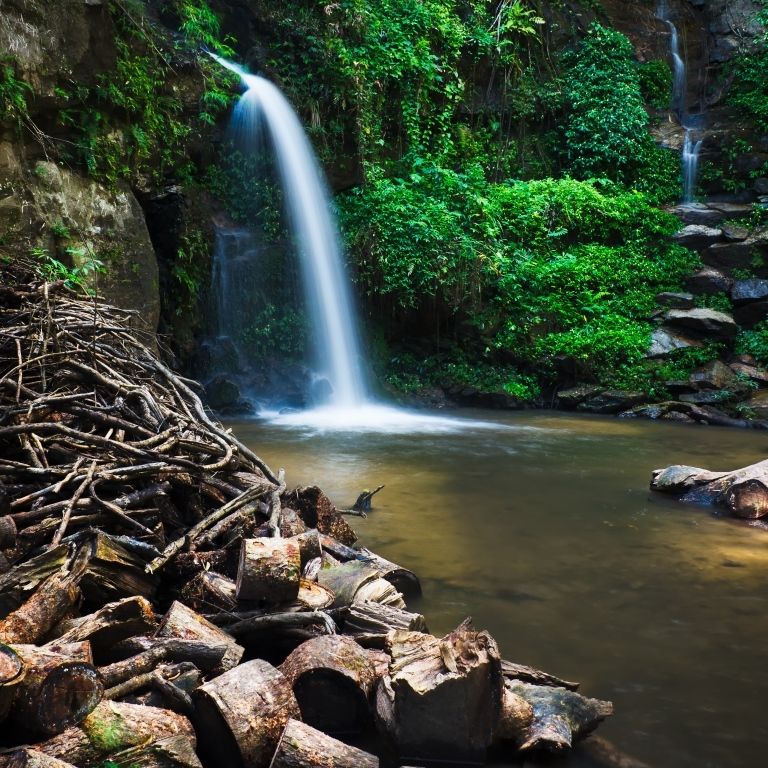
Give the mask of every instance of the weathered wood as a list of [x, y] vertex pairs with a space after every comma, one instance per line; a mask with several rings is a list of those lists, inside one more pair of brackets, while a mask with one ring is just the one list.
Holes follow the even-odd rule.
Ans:
[[227, 577], [212, 571], [201, 571], [192, 578], [182, 589], [181, 596], [185, 604], [196, 611], [209, 612], [214, 610], [233, 611], [237, 608], [236, 583]]
[[291, 685], [299, 705], [303, 721], [331, 735], [357, 734], [363, 731], [371, 722], [370, 700], [378, 678], [375, 667], [366, 651], [348, 636], [330, 635], [307, 641], [294, 650], [279, 668]]
[[310, 560], [321, 556], [322, 552], [320, 541], [320, 535], [316, 529], [310, 529], [288, 539], [299, 547], [301, 565], [302, 569]]
[[15, 547], [17, 536], [17, 527], [13, 517], [11, 515], [7, 514], [0, 517], [0, 549], [7, 549]]
[[337, 740], [303, 722], [291, 718], [286, 725], [269, 768], [379, 768], [379, 760], [375, 756]]
[[570, 690], [577, 690], [580, 684], [578, 682], [566, 681], [551, 674], [528, 666], [511, 662], [507, 660], [502, 660], [502, 672], [505, 679], [515, 679], [534, 684], [553, 687], [561, 687]]
[[318, 574], [318, 583], [329, 588], [336, 596], [333, 604], [334, 608], [342, 607], [350, 605], [354, 602], [368, 600], [390, 605], [399, 608], [405, 607], [402, 597], [390, 583], [380, 578], [378, 569], [374, 566], [359, 560], [353, 560], [330, 568], [323, 568]]
[[746, 519], [758, 519], [768, 515], [768, 459], [731, 472], [714, 472], [694, 467], [676, 465], [654, 471], [650, 486], [652, 490], [676, 495], [684, 502], [706, 505], [713, 505], [726, 510], [734, 516]]
[[388, 648], [391, 658], [389, 676], [380, 681], [376, 694], [376, 716], [383, 731], [388, 735], [401, 758], [406, 758], [468, 762], [483, 762], [499, 717], [503, 691], [500, 656], [495, 641], [487, 632], [474, 632], [467, 621], [442, 639], [421, 633], [396, 631], [388, 638]]
[[333, 537], [342, 543], [351, 546], [357, 540], [357, 536], [353, 530], [324, 493], [316, 485], [297, 489], [288, 494], [286, 502], [296, 509], [304, 522], [309, 528], [316, 528], [319, 532]]
[[367, 601], [356, 601], [349, 606], [344, 619], [344, 633], [351, 635], [360, 643], [368, 647], [384, 647], [385, 639], [388, 633], [394, 630], [401, 630], [425, 633], [428, 632], [424, 616], [401, 609]]
[[183, 735], [175, 735], [132, 747], [109, 755], [109, 765], [119, 768], [181, 768], [203, 768], [194, 748], [193, 742], [187, 737]]
[[389, 582], [401, 593], [406, 597], [418, 597], [422, 592], [420, 581], [414, 572], [410, 570], [385, 559], [365, 547], [359, 547], [359, 554], [378, 569], [380, 576]]
[[155, 742], [162, 739], [179, 735], [187, 738], [194, 747], [196, 743], [195, 731], [187, 718], [170, 711], [153, 707], [113, 701], [104, 701], [77, 727], [70, 728], [49, 740], [35, 745], [36, 750], [61, 759], [65, 758], [80, 768], [94, 768], [110, 756], [129, 748]]
[[78, 601], [80, 592], [75, 580], [68, 572], [51, 576], [41, 584], [23, 605], [0, 622], [0, 642], [9, 643], [36, 643], [43, 639], [50, 631]]
[[575, 740], [591, 732], [602, 720], [613, 714], [613, 705], [609, 702], [588, 698], [567, 689], [534, 685], [516, 680], [506, 680], [505, 685], [506, 690], [520, 697], [530, 705], [533, 711], [533, 719], [527, 727], [523, 728], [517, 739], [518, 748], [522, 751], [537, 749], [557, 750], [571, 747]]
[[115, 644], [126, 638], [155, 631], [157, 623], [151, 604], [142, 596], [134, 596], [107, 604], [94, 613], [63, 623], [60, 627], [62, 632], [56, 640], [61, 643], [89, 640], [97, 660]]
[[158, 638], [152, 648], [122, 661], [100, 668], [99, 672], [106, 687], [113, 687], [133, 677], [152, 671], [160, 664], [167, 661], [178, 662], [191, 662], [204, 671], [211, 671], [221, 667], [222, 661], [229, 648], [228, 644], [211, 645], [208, 641], [171, 638]]
[[224, 645], [227, 649], [222, 659], [221, 669], [225, 671], [237, 666], [245, 650], [231, 636], [180, 602], [175, 600], [163, 618], [155, 636], [160, 638], [169, 637], [203, 641], [213, 646]]
[[595, 768], [651, 768], [648, 764], [639, 760], [634, 757], [623, 752], [614, 744], [602, 737], [590, 734], [578, 745], [578, 753], [586, 755]]
[[301, 571], [301, 562], [299, 546], [295, 540], [278, 538], [244, 539], [241, 545], [240, 559], [236, 587], [237, 600], [258, 600], [274, 604], [289, 602], [297, 598]]
[[33, 732], [48, 735], [57, 734], [80, 722], [93, 711], [102, 699], [104, 686], [95, 668], [89, 663], [75, 660], [70, 656], [29, 645], [15, 645], [14, 649], [24, 664], [24, 678], [17, 687], [11, 715], [16, 724]]
[[281, 673], [267, 662], [259, 659], [243, 664], [206, 683], [192, 694], [196, 709], [195, 722], [200, 739], [201, 754], [208, 765], [224, 768], [261, 768], [268, 765], [283, 729], [289, 718], [300, 718], [300, 710], [289, 683]]
[[534, 718], [534, 711], [530, 703], [511, 690], [505, 681], [499, 718], [495, 731], [495, 738], [504, 741], [522, 741], [524, 732], [529, 728]]
[[0, 643], [0, 722], [6, 718], [9, 713], [17, 691], [17, 687], [23, 680], [25, 668], [20, 655], [11, 647]]
[[4, 768], [74, 768], [72, 764], [40, 752], [30, 747], [26, 747], [13, 751], [2, 764]]

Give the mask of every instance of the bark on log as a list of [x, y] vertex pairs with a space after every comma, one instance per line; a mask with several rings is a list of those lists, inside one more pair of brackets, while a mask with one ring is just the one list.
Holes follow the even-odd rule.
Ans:
[[25, 671], [24, 678], [18, 686], [12, 709], [12, 718], [17, 725], [34, 732], [47, 735], [57, 734], [80, 722], [90, 714], [103, 698], [104, 686], [95, 668], [89, 663], [73, 660], [69, 656], [28, 645], [16, 645], [14, 649], [23, 662]]
[[534, 713], [532, 705], [518, 694], [513, 692], [505, 682], [499, 719], [495, 732], [495, 738], [504, 741], [521, 741], [524, 733], [534, 720]]
[[340, 768], [379, 768], [378, 758], [357, 748], [345, 744], [298, 720], [290, 719], [286, 725], [274, 756], [270, 764], [270, 768]]
[[684, 502], [706, 505], [713, 505], [724, 509], [734, 516], [746, 519], [758, 519], [768, 515], [768, 459], [732, 472], [713, 472], [694, 467], [676, 465], [654, 471], [650, 486], [652, 490], [676, 495]]
[[0, 518], [0, 549], [7, 549], [15, 547], [17, 536], [17, 527], [15, 521], [11, 515], [6, 514]]
[[75, 768], [72, 764], [40, 752], [30, 746], [16, 750], [6, 758], [6, 762], [2, 763], [3, 768]]
[[316, 529], [310, 529], [298, 534], [286, 540], [294, 543], [298, 546], [300, 553], [300, 559], [302, 568], [311, 560], [321, 556], [322, 552], [320, 541], [320, 535]]
[[0, 722], [6, 718], [11, 708], [19, 684], [24, 679], [24, 663], [18, 653], [12, 647], [0, 644]]
[[370, 701], [377, 679], [376, 670], [366, 651], [350, 638], [337, 635], [329, 635], [307, 641], [294, 650], [279, 668], [291, 685], [299, 705], [303, 721], [325, 733], [334, 735], [359, 734], [371, 723]]
[[289, 718], [300, 718], [300, 710], [289, 683], [281, 673], [266, 661], [258, 659], [243, 664], [206, 683], [193, 693], [196, 710], [195, 723], [200, 739], [201, 753], [207, 764], [221, 768], [264, 768], [268, 766], [283, 729]]
[[221, 668], [224, 672], [234, 667], [240, 662], [245, 649], [235, 641], [232, 636], [223, 631], [178, 601], [175, 601], [164, 617], [156, 633], [157, 637], [173, 637], [182, 639], [199, 640], [214, 646], [225, 645], [227, 649], [222, 659]]
[[24, 604], [0, 622], [0, 642], [9, 643], [36, 643], [43, 639], [51, 630], [77, 602], [81, 593], [71, 574], [55, 574], [44, 581]]
[[351, 546], [357, 540], [357, 536], [353, 530], [324, 493], [316, 486], [299, 488], [287, 495], [286, 502], [296, 509], [305, 524], [310, 528], [316, 528], [319, 532], [333, 537], [342, 543]]
[[422, 592], [421, 585], [419, 580], [415, 573], [406, 568], [391, 562], [364, 547], [360, 547], [359, 552], [367, 561], [375, 566], [379, 570], [380, 576], [389, 582], [401, 593], [406, 597], [418, 597]]
[[293, 539], [271, 538], [242, 540], [236, 594], [238, 600], [259, 600], [274, 604], [289, 602], [297, 598], [301, 571], [300, 549], [297, 542]]
[[203, 768], [194, 748], [193, 742], [184, 735], [176, 735], [126, 749], [109, 756], [109, 765], [119, 768], [181, 768]]
[[154, 742], [169, 737], [180, 735], [188, 739], [194, 747], [196, 743], [195, 733], [188, 719], [172, 711], [146, 706], [105, 700], [77, 727], [73, 727], [47, 741], [35, 745], [36, 749], [54, 757], [65, 758], [80, 768], [94, 768], [111, 755], [132, 747]]
[[117, 643], [126, 638], [150, 633], [156, 629], [157, 623], [151, 604], [143, 597], [135, 596], [107, 604], [94, 613], [65, 623], [61, 627], [64, 631], [57, 637], [57, 642], [62, 643], [86, 640], [90, 641], [95, 657], [99, 660]]
[[371, 600], [399, 608], [405, 607], [402, 597], [391, 584], [380, 578], [378, 568], [359, 560], [354, 560], [329, 568], [322, 569], [318, 575], [318, 583], [329, 588], [336, 596], [332, 607], [336, 608], [348, 606], [357, 601]]
[[425, 633], [428, 632], [424, 616], [393, 607], [367, 601], [359, 601], [352, 604], [347, 611], [344, 623], [344, 633], [354, 636], [356, 641], [367, 647], [383, 648], [387, 634], [394, 630], [401, 630]]
[[613, 714], [613, 706], [610, 702], [587, 698], [567, 689], [533, 685], [515, 680], [506, 680], [505, 688], [528, 702], [533, 710], [533, 718], [528, 727], [523, 729], [517, 741], [519, 750], [545, 749], [555, 751], [565, 748], [570, 748], [575, 740], [591, 732], [602, 720]]
[[183, 587], [181, 594], [184, 604], [197, 611], [210, 612], [214, 610], [233, 611], [237, 608], [236, 585], [234, 581], [213, 571], [201, 571]]
[[390, 677], [381, 679], [376, 692], [376, 715], [383, 730], [391, 739], [401, 758], [440, 760], [467, 762], [483, 762], [499, 717], [503, 691], [500, 656], [495, 641], [487, 632], [473, 632], [470, 623], [466, 622], [442, 639], [416, 632], [394, 632], [389, 636]]
[[579, 682], [566, 681], [546, 672], [534, 668], [504, 660], [502, 660], [502, 672], [505, 680], [519, 680], [533, 684], [554, 687], [560, 687], [575, 691], [579, 688]]

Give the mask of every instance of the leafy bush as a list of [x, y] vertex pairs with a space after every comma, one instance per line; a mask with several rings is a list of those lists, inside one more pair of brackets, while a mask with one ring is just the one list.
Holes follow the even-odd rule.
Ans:
[[640, 92], [645, 103], [653, 109], [662, 110], [669, 108], [672, 94], [673, 77], [672, 69], [666, 60], [656, 59], [644, 63], [638, 68]]

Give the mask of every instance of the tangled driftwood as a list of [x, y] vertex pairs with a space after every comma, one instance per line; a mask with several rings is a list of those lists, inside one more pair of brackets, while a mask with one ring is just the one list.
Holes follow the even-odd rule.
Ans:
[[153, 342], [137, 329], [134, 315], [37, 279], [31, 269], [0, 267], [0, 667], [0, 766], [93, 767], [104, 764], [165, 768], [378, 765], [378, 758], [336, 740], [377, 726], [400, 756], [418, 760], [449, 756], [482, 761], [486, 748], [501, 740], [511, 749], [561, 749], [610, 714], [610, 704], [586, 699], [568, 690], [575, 686], [533, 669], [501, 661], [493, 638], [465, 624], [442, 639], [427, 634], [424, 617], [406, 610], [405, 597], [420, 590], [414, 573], [355, 545], [355, 533], [318, 487], [287, 491], [283, 470], [276, 473], [207, 413], [192, 383], [170, 370], [153, 352]]

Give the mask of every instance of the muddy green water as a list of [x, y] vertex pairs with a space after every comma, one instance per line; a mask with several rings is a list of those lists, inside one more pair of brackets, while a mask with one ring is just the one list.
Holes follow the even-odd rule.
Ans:
[[327, 433], [244, 422], [231, 425], [274, 468], [285, 466], [289, 485], [318, 483], [338, 505], [350, 505], [361, 488], [387, 484], [368, 519], [351, 518], [363, 544], [415, 571], [422, 580], [425, 595], [415, 607], [426, 615], [432, 633], [445, 633], [468, 615], [497, 638], [504, 656], [582, 683], [582, 693], [614, 701], [617, 715], [598, 732], [653, 767], [740, 768], [768, 765], [768, 589], [768, 532], [731, 523], [647, 491], [651, 469], [676, 462], [716, 469], [733, 469], [764, 458], [768, 452], [768, 433], [540, 413], [471, 413], [466, 416], [497, 422], [499, 429], [466, 429], [434, 434]]

